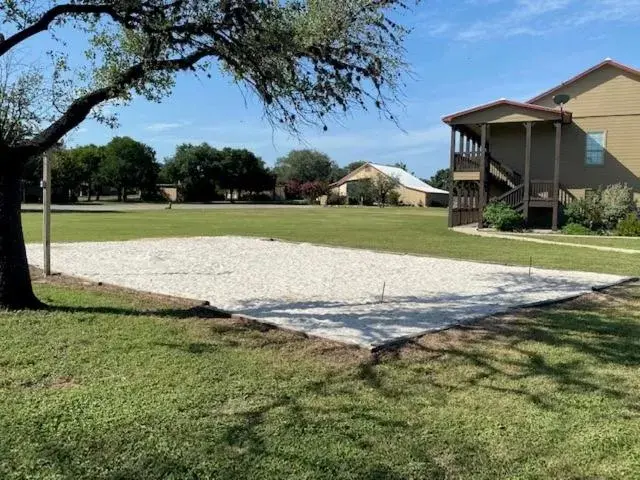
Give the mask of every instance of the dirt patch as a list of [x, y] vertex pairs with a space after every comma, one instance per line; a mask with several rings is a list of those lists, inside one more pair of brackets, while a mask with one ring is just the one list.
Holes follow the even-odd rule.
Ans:
[[26, 380], [20, 383], [20, 387], [27, 389], [59, 389], [61, 390], [65, 389], [76, 388], [80, 386], [71, 376], [64, 376], [52, 377], [48, 375], [44, 375], [39, 378]]
[[49, 386], [49, 388], [56, 389], [66, 389], [75, 388], [79, 386], [72, 377], [68, 376], [64, 376], [54, 379], [53, 382]]

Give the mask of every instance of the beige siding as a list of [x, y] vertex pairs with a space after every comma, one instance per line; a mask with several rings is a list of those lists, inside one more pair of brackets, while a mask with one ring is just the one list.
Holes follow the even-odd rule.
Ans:
[[[606, 66], [582, 79], [554, 93], [566, 93], [572, 97], [565, 107], [573, 113], [573, 124], [565, 127], [563, 142], [563, 183], [577, 189], [592, 188], [618, 182], [625, 182], [640, 190], [640, 82], [638, 78], [612, 66]], [[606, 135], [605, 161], [603, 166], [586, 166], [584, 159], [585, 155], [586, 133], [604, 131]], [[553, 94], [550, 94], [535, 103], [544, 106], [553, 106]]]
[[522, 108], [510, 105], [497, 105], [497, 106], [487, 109], [458, 117], [451, 123], [454, 124], [498, 123], [520, 122], [529, 121], [552, 120], [558, 118], [558, 114], [552, 112], [536, 111], [528, 111]]
[[[621, 182], [627, 183], [640, 191], [640, 115], [630, 116], [600, 117], [576, 119], [574, 124], [567, 126], [565, 130], [562, 153], [563, 157], [563, 162], [566, 166], [563, 178], [567, 178], [564, 183], [575, 188], [594, 188], [598, 186]], [[586, 133], [604, 131], [606, 135], [604, 166], [585, 166]]]
[[397, 189], [400, 194], [400, 202], [405, 205], [420, 206], [428, 206], [428, 194], [424, 192], [410, 189], [401, 186]]
[[554, 107], [553, 96], [558, 93], [564, 93], [570, 95], [571, 99], [566, 105], [566, 109], [573, 113], [574, 119], [583, 117], [625, 115], [640, 115], [640, 82], [638, 78], [611, 66], [606, 66], [582, 79], [543, 98], [536, 102], [537, 106]]
[[[350, 182], [368, 179], [374, 179], [381, 174], [378, 170], [370, 166], [367, 165], [353, 172], [342, 179], [343, 183], [332, 188], [332, 192], [342, 196], [348, 196], [348, 183]], [[400, 202], [406, 205], [419, 206], [428, 206], [429, 202], [429, 198], [427, 193], [420, 191], [407, 188], [403, 186], [396, 188], [400, 195]]]
[[[561, 158], [561, 183], [571, 189], [586, 189], [620, 182], [627, 183], [640, 192], [640, 115], [636, 116], [602, 117], [576, 119], [574, 123], [563, 127]], [[493, 157], [524, 175], [525, 134], [524, 127], [519, 124], [493, 126], [491, 130], [490, 146]], [[555, 150], [555, 133], [553, 125], [537, 123], [532, 130], [532, 148], [531, 179], [536, 180], [549, 180], [553, 178], [553, 170]], [[585, 164], [586, 133], [597, 131], [606, 131], [606, 139], [605, 162], [603, 166], [589, 166]]]

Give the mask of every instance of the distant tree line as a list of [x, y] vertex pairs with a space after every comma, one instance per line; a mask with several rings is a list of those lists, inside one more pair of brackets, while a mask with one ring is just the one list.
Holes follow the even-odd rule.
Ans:
[[[99, 200], [104, 191], [115, 193], [120, 201], [126, 201], [131, 191], [139, 191], [142, 199], [151, 200], [156, 194], [156, 187], [161, 167], [157, 161], [155, 151], [150, 147], [129, 137], [115, 137], [107, 145], [99, 146], [93, 144], [71, 148], [59, 148], [53, 151], [51, 160], [52, 176], [52, 189], [54, 202], [74, 202], [83, 194], [89, 202], [93, 198]], [[42, 176], [42, 157], [38, 156], [29, 160], [24, 171], [23, 178], [28, 184], [38, 184]]]
[[162, 181], [179, 184], [184, 201], [193, 202], [204, 202], [227, 198], [231, 199], [242, 198], [243, 194], [252, 199], [260, 199], [260, 195], [264, 192], [275, 190], [276, 180], [274, 173], [266, 166], [262, 160], [249, 150], [228, 148], [216, 149], [204, 143], [200, 145], [183, 144], [177, 147], [174, 156], [167, 160], [161, 172]]
[[[139, 194], [142, 200], [150, 201], [162, 198], [157, 185], [164, 184], [178, 185], [182, 200], [190, 202], [205, 202], [227, 199], [263, 200], [274, 197], [277, 189], [289, 200], [306, 200], [313, 203], [320, 196], [329, 194], [331, 184], [364, 165], [366, 161], [357, 161], [341, 167], [327, 155], [319, 151], [306, 149], [292, 151], [277, 160], [273, 169], [266, 166], [263, 160], [247, 149], [224, 148], [217, 149], [204, 142], [200, 145], [184, 144], [177, 146], [175, 153], [162, 164], [157, 161], [155, 152], [151, 147], [129, 137], [115, 137], [106, 145], [85, 145], [72, 148], [59, 148], [52, 153], [52, 183], [55, 202], [72, 202], [83, 196], [88, 201], [101, 199], [104, 194], [115, 195], [119, 201], [126, 201], [132, 193]], [[358, 203], [379, 202], [386, 199], [394, 186], [355, 181], [350, 190]], [[30, 159], [23, 178], [32, 185], [38, 185], [42, 174], [42, 157]], [[448, 170], [440, 170], [427, 182], [438, 188], [448, 188]], [[397, 162], [394, 166], [407, 170], [406, 164]]]

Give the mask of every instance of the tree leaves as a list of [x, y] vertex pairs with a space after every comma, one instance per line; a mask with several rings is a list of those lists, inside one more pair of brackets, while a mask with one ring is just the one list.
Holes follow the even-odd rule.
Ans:
[[87, 37], [86, 66], [69, 72], [64, 59], [70, 48], [62, 41], [51, 54], [57, 61], [52, 80], [56, 97], [53, 102], [61, 115], [38, 134], [25, 137], [21, 146], [25, 154], [36, 154], [56, 142], [93, 112], [96, 106], [109, 101], [127, 102], [133, 93], [157, 102], [169, 94], [179, 71], [205, 72], [214, 61], [240, 85], [255, 94], [263, 104], [266, 118], [273, 124], [297, 133], [303, 124], [321, 125], [326, 131], [327, 116], [344, 114], [352, 109], [372, 105], [388, 118], [393, 119], [390, 108], [396, 100], [405, 68], [402, 43], [407, 30], [390, 17], [405, 7], [403, 0], [283, 0], [77, 0], [68, 4], [58, 4], [47, 10], [42, 1], [11, 2], [3, 4], [0, 30], [5, 31], [11, 26], [19, 26], [0, 46], [0, 57], [32, 36], [45, 31], [54, 32], [61, 23]]

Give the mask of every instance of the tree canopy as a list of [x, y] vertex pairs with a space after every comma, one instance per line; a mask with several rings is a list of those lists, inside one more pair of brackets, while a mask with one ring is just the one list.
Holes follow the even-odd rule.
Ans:
[[221, 150], [216, 149], [207, 144], [196, 145], [184, 144], [177, 147], [175, 155], [166, 162], [163, 171], [164, 177], [172, 182], [181, 184], [183, 197], [188, 201], [211, 201], [217, 199], [220, 191], [257, 193], [274, 188], [275, 182], [274, 176], [265, 165], [263, 161], [253, 153], [245, 149], [239, 149], [225, 148]]
[[[112, 125], [115, 121], [101, 106], [127, 103], [135, 96], [158, 102], [170, 93], [180, 71], [206, 75], [219, 71], [255, 95], [264, 107], [267, 120], [295, 132], [304, 124], [326, 125], [327, 117], [354, 109], [372, 107], [392, 119], [389, 107], [396, 99], [405, 67], [403, 42], [406, 32], [395, 14], [406, 6], [402, 0], [5, 0], [0, 5], [0, 158], [0, 307], [24, 308], [41, 306], [32, 291], [20, 217], [20, 174], [28, 160], [44, 153], [90, 116]], [[11, 63], [12, 55], [23, 47], [32, 46], [35, 59], [48, 59], [50, 65], [34, 66], [34, 62]], [[122, 165], [108, 151], [104, 161], [104, 173], [113, 177]], [[48, 33], [51, 41], [34, 41]], [[140, 155], [149, 166], [150, 155]], [[126, 189], [126, 181], [121, 175], [119, 182]], [[84, 55], [78, 55], [77, 48], [85, 48]]]
[[435, 188], [443, 189], [449, 191], [450, 189], [450, 171], [449, 167], [444, 169], [439, 169], [431, 178], [424, 181]]
[[106, 184], [118, 189], [118, 198], [126, 201], [128, 189], [140, 188], [143, 198], [152, 196], [155, 192], [158, 175], [160, 168], [155, 159], [155, 153], [152, 148], [129, 137], [115, 137], [106, 145], [100, 171], [100, 175]]
[[283, 184], [293, 181], [298, 183], [317, 182], [331, 182], [340, 178], [341, 174], [341, 170], [335, 162], [327, 155], [318, 151], [305, 149], [303, 150], [294, 150], [285, 156], [278, 159], [274, 168], [278, 181]]
[[[53, 145], [90, 115], [106, 123], [114, 120], [97, 107], [107, 102], [128, 103], [134, 94], [157, 102], [170, 92], [180, 71], [191, 71], [209, 75], [214, 62], [218, 62], [219, 70], [256, 95], [262, 101], [267, 119], [294, 131], [302, 123], [325, 124], [326, 116], [355, 107], [373, 106], [391, 118], [389, 106], [395, 98], [405, 69], [402, 44], [406, 29], [391, 19], [393, 11], [406, 8], [403, 0], [306, 0], [273, 1], [269, 0], [84, 0], [48, 2], [5, 0], [0, 11], [0, 27], [4, 37], [0, 43], [0, 58], [5, 59], [36, 36], [48, 32], [54, 45], [49, 51], [51, 69], [40, 69], [8, 64], [5, 86], [0, 97], [4, 117], [0, 124], [0, 148], [22, 158], [40, 153]], [[67, 36], [71, 31], [87, 45], [83, 65], [71, 58], [73, 50]], [[48, 79], [43, 72], [51, 72]]]

